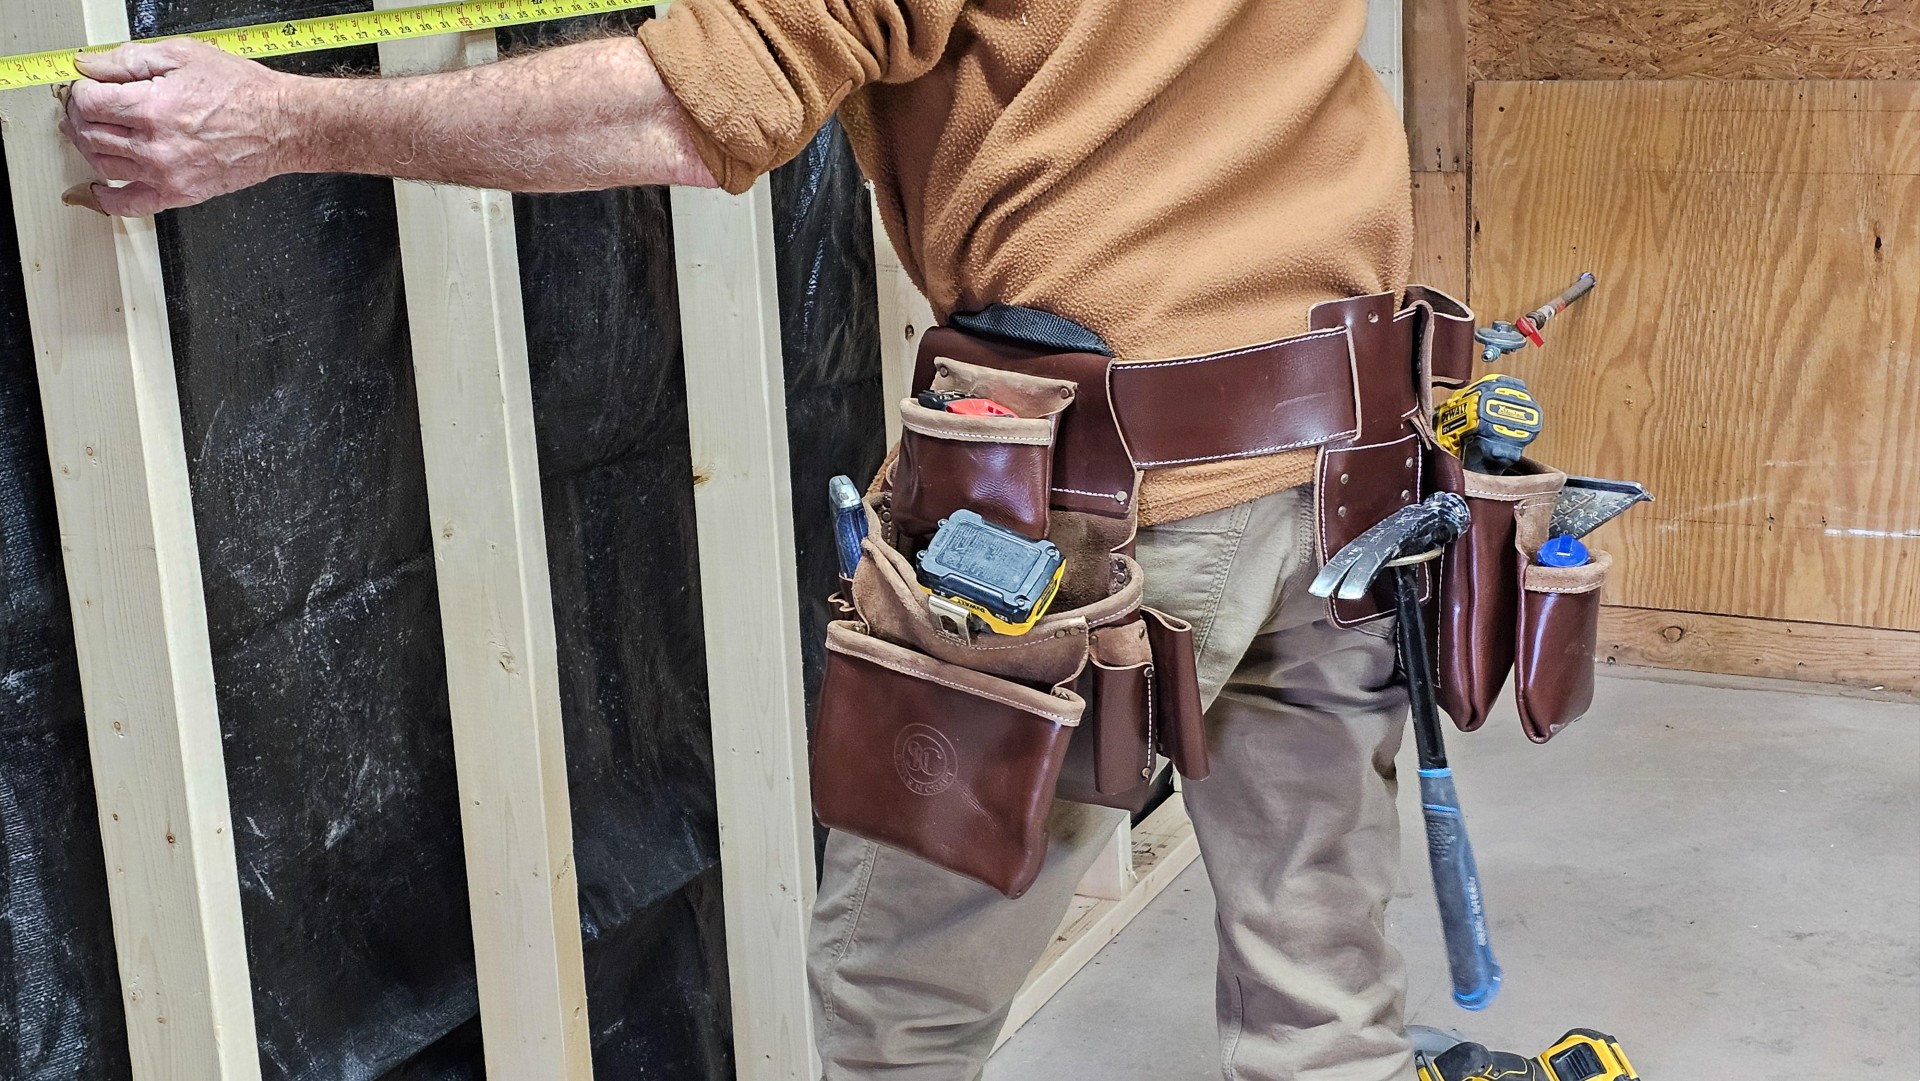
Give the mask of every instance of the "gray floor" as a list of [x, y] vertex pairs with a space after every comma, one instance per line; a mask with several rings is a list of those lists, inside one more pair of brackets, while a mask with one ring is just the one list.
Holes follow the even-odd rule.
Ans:
[[[1544, 748], [1526, 742], [1510, 709], [1474, 735], [1455, 734], [1449, 744], [1486, 888], [1495, 947], [1507, 977], [1499, 1000], [1485, 1013], [1467, 1014], [1451, 1004], [1415, 802], [1403, 788], [1403, 886], [1389, 916], [1393, 937], [1407, 956], [1412, 1021], [1461, 1031], [1483, 1043], [1533, 1053], [1575, 1024], [1613, 1031], [1648, 1081], [1913, 1081], [1920, 1076], [1920, 706], [1782, 691], [1793, 684], [1707, 685], [1615, 676], [1604, 679], [1590, 717]], [[1004, 1048], [988, 1069], [988, 1081], [1204, 1081], [1219, 1077], [1213, 1031], [1211, 893], [1197, 863]]]

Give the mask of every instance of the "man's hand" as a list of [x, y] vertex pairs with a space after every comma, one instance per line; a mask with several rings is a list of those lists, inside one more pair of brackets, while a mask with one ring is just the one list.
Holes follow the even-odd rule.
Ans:
[[105, 53], [81, 54], [77, 65], [86, 77], [67, 89], [62, 129], [101, 178], [131, 182], [120, 188], [97, 182], [69, 191], [67, 201], [117, 216], [142, 216], [203, 201], [295, 169], [284, 148], [294, 143], [286, 107], [288, 76], [194, 39], [177, 39], [158, 43], [121, 45]]

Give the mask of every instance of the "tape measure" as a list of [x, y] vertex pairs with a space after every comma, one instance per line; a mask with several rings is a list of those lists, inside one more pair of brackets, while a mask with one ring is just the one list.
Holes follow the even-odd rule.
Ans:
[[[664, 0], [458, 0], [451, 2], [373, 12], [362, 12], [204, 31], [170, 37], [192, 37], [237, 55], [258, 58], [297, 54], [443, 34], [474, 31], [658, 5]], [[70, 82], [81, 78], [74, 61], [81, 49], [74, 48], [0, 57], [0, 90]], [[87, 46], [89, 52], [105, 51], [113, 45]]]

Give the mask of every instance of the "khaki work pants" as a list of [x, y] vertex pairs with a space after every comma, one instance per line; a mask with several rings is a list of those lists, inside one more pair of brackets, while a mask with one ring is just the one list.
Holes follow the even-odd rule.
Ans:
[[[1218, 902], [1219, 964], [1216, 990], [1223, 1076], [1231, 1081], [1403, 1081], [1414, 1073], [1404, 1028], [1402, 962], [1384, 937], [1383, 918], [1399, 866], [1394, 764], [1407, 712], [1386, 623], [1345, 631], [1327, 622], [1325, 604], [1305, 592], [1319, 564], [1310, 488], [1302, 486], [1206, 516], [1141, 531], [1138, 546], [1149, 604], [1194, 622], [1213, 759], [1212, 776], [1185, 785], [1185, 797]], [[1116, 828], [1122, 812], [1062, 802], [1055, 807], [1049, 859], [1036, 884], [1018, 901], [894, 850], [837, 833], [829, 841], [809, 947], [825, 1081], [977, 1081], [1022, 980], [1048, 945], [1081, 877]]]

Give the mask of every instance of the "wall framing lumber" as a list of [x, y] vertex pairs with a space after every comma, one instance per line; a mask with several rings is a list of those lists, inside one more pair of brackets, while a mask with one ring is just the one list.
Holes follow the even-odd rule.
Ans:
[[770, 190], [764, 177], [742, 197], [711, 190], [675, 188], [672, 203], [695, 491], [737, 1071], [741, 1081], [811, 1081], [819, 1075], [805, 965], [806, 935], [816, 888], [801, 658], [797, 571]]
[[[908, 395], [920, 335], [937, 324], [929, 303], [913, 283], [892, 243], [875, 201], [872, 212], [872, 223], [876, 278], [887, 444], [891, 447], [900, 437], [900, 401]], [[874, 198], [872, 186], [868, 183], [870, 201]], [[867, 478], [854, 478], [862, 487]]]
[[[152, 219], [109, 219], [60, 205], [61, 192], [92, 177], [58, 131], [58, 106], [43, 88], [0, 94], [0, 137], [7, 155], [74, 629], [134, 1081], [258, 1081], [260, 1071], [206, 613], [157, 239]], [[0, 55], [129, 38], [125, 5], [117, 0], [0, 0]]]
[[1403, 50], [1402, 39], [1402, 0], [1368, 0], [1366, 25], [1359, 47], [1359, 54], [1379, 75], [1396, 108], [1404, 112]]
[[1415, 172], [1464, 172], [1468, 162], [1467, 0], [1405, 0], [1404, 64], [1406, 88], [1406, 116], [1411, 162]]
[[[502, 1081], [590, 1081], [593, 1074], [553, 613], [512, 202], [509, 193], [401, 181], [395, 191], [441, 613], [487, 1076]], [[498, 51], [491, 31], [380, 45], [382, 68], [388, 74], [441, 70], [494, 60]], [[400, 0], [378, 0], [377, 8], [401, 6]]]
[[1602, 610], [1598, 653], [1605, 663], [1801, 681], [1920, 698], [1920, 632], [1667, 611], [1607, 605]]
[[1468, 233], [1468, 196], [1466, 175], [1462, 173], [1415, 172], [1411, 178], [1415, 227], [1411, 281], [1437, 288], [1464, 302], [1469, 298]]
[[1198, 843], [1182, 799], [1177, 793], [1131, 830], [1133, 884], [1118, 901], [1077, 895], [1053, 940], [1019, 992], [994, 1047], [1003, 1045], [1190, 865], [1199, 855]]
[[1527, 350], [1503, 367], [1527, 378], [1548, 416], [1535, 456], [1572, 472], [1642, 480], [1659, 499], [1606, 528], [1599, 541], [1619, 558], [1608, 598], [1625, 606], [1821, 624], [1920, 631], [1920, 366], [1920, 182], [1920, 81], [1798, 82], [1667, 80], [1477, 84], [1474, 97], [1473, 296], [1484, 312], [1509, 316], [1591, 269], [1601, 286], [1550, 335], [1544, 351]]

